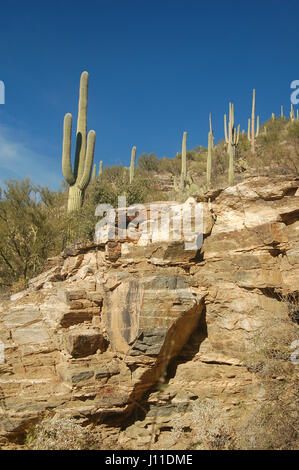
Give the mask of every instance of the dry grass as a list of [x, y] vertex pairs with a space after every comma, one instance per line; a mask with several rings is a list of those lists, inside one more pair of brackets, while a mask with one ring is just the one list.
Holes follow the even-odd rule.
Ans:
[[88, 429], [84, 428], [74, 419], [65, 417], [58, 419], [54, 417], [50, 418], [46, 418], [28, 432], [25, 444], [30, 450], [92, 450], [99, 450], [100, 448], [99, 444]]

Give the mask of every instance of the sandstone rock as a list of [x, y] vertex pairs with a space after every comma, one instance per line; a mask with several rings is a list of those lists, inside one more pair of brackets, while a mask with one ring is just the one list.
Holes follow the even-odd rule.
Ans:
[[[5, 363], [0, 365], [0, 439], [22, 439], [29, 424], [41, 419], [47, 410], [58, 416], [82, 417], [85, 424], [98, 422], [106, 443], [120, 433], [120, 441], [132, 448], [144, 448], [145, 443], [168, 444], [173, 424], [178, 419], [187, 430], [192, 414], [192, 407], [206, 398], [218, 399], [230, 418], [238, 423], [241, 405], [250, 406], [265, 398], [254, 373], [244, 367], [244, 357], [255, 349], [254, 338], [267, 328], [269, 320], [287, 314], [288, 306], [283, 299], [298, 292], [299, 266], [298, 179], [283, 177], [279, 178], [254, 178], [232, 187], [207, 193], [204, 198], [203, 246], [186, 251], [185, 246], [189, 233], [181, 240], [175, 240], [175, 230], [170, 231], [170, 240], [162, 240], [166, 232], [154, 242], [152, 236], [86, 244], [78, 243], [50, 262], [47, 271], [31, 281], [29, 289], [0, 304], [0, 339], [5, 345]], [[120, 431], [120, 427], [133, 411], [137, 419]], [[286, 374], [282, 370], [273, 380], [282, 381]], [[174, 202], [168, 202], [163, 209], [166, 216]], [[150, 220], [147, 204], [144, 225]], [[194, 206], [193, 198], [187, 205]], [[138, 408], [143, 410], [138, 418]]]
[[102, 353], [105, 349], [105, 340], [102, 334], [97, 330], [93, 328], [73, 328], [66, 334], [65, 341], [65, 346], [70, 355], [74, 357], [83, 357], [95, 354], [99, 349]]

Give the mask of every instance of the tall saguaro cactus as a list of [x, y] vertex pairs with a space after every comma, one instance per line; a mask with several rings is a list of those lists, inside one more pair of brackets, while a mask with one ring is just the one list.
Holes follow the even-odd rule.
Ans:
[[89, 132], [87, 137], [87, 115], [88, 93], [88, 72], [82, 72], [80, 80], [80, 85], [78, 111], [74, 171], [72, 170], [71, 153], [72, 114], [68, 113], [66, 114], [64, 119], [63, 140], [62, 163], [62, 169], [64, 177], [69, 185], [68, 206], [68, 212], [72, 212], [80, 209], [82, 205], [85, 190], [89, 183], [90, 179], [94, 155], [94, 151], [96, 136], [94, 129]]
[[240, 129], [240, 125], [238, 125], [237, 131], [234, 125], [234, 105], [231, 103], [229, 103], [229, 115], [228, 132], [227, 129], [227, 122], [226, 113], [224, 116], [224, 126], [225, 140], [227, 144], [227, 149], [229, 156], [229, 176], [228, 180], [230, 187], [234, 182], [234, 161], [236, 146], [238, 145], [239, 139]]
[[214, 146], [213, 140], [214, 141], [212, 128], [211, 117], [211, 113], [209, 117], [210, 126], [210, 130], [208, 136], [208, 146], [207, 165], [207, 185], [209, 189], [211, 182], [211, 178], [212, 158], [212, 154]]
[[131, 152], [130, 172], [130, 178], [129, 176], [130, 185], [133, 182], [135, 170], [136, 151], [136, 148], [137, 147], [133, 146]]
[[210, 131], [212, 138], [212, 151], [214, 148], [214, 138], [213, 134], [212, 125], [211, 112], [209, 115], [209, 119]]
[[208, 137], [208, 146], [207, 165], [207, 186], [209, 189], [211, 182], [211, 175], [212, 161], [213, 143], [213, 137], [211, 132], [209, 132]]
[[255, 129], [255, 89], [253, 89], [252, 107], [251, 122], [251, 124], [249, 119], [248, 126], [248, 139], [251, 143], [251, 153], [255, 155], [255, 140], [257, 136], [258, 138], [259, 132], [259, 115], [257, 118], [257, 124]]
[[99, 171], [98, 176], [101, 176], [103, 172], [103, 161], [100, 161], [99, 166]]
[[295, 120], [295, 115], [293, 105], [292, 103], [291, 105], [290, 118], [292, 122]]
[[185, 187], [187, 174], [187, 164], [186, 160], [187, 146], [187, 132], [184, 132], [183, 135], [182, 141], [182, 145], [181, 168], [181, 187], [182, 191]]

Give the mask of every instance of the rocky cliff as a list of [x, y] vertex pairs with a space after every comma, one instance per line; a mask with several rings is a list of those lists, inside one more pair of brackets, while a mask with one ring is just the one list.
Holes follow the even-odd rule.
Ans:
[[[191, 431], [195, 406], [207, 399], [217, 399], [229, 422], [238, 426], [249, 410], [266, 397], [255, 368], [248, 365], [248, 359], [256, 350], [256, 338], [279, 318], [288, 318], [289, 306], [285, 299], [296, 298], [299, 282], [299, 179], [281, 178], [253, 178], [236, 186], [207, 194], [204, 203], [204, 241], [200, 250], [184, 250], [184, 241], [142, 240], [123, 240], [73, 246], [49, 261], [46, 272], [31, 281], [29, 289], [0, 304], [0, 338], [5, 348], [5, 363], [0, 365], [0, 433], [2, 441], [22, 442], [29, 426], [48, 415], [75, 417], [84, 426], [90, 424], [101, 437], [103, 444], [134, 448], [183, 446], [183, 438], [175, 439], [175, 430], [180, 422], [180, 436]], [[270, 377], [282, 382], [287, 373], [292, 388], [296, 382], [296, 364], [290, 360], [286, 370]]]

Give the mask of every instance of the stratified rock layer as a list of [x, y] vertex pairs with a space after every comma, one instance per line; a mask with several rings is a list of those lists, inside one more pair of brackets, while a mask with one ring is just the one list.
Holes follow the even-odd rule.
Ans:
[[[244, 353], [254, 347], [252, 337], [275, 315], [286, 311], [286, 304], [280, 300], [286, 295], [298, 292], [299, 266], [299, 180], [284, 178], [254, 178], [210, 196], [210, 201], [204, 204], [204, 241], [200, 250], [185, 251], [183, 241], [172, 241], [144, 239], [115, 241], [73, 246], [49, 263], [49, 270], [31, 281], [28, 290], [14, 295], [10, 301], [2, 302], [0, 309], [0, 338], [5, 346], [5, 363], [0, 366], [0, 435], [6, 439], [21, 439], [30, 423], [40, 420], [48, 412], [106, 424], [104, 438], [113, 435], [113, 429], [129, 419], [138, 407], [143, 407], [143, 418], [131, 423], [121, 434], [121, 443], [143, 448], [153, 439], [159, 439], [162, 431], [177, 417], [188, 422], [188, 406], [207, 397], [218, 397], [234, 419], [238, 419], [237, 404], [254, 402], [262, 398], [255, 375], [243, 365]], [[160, 381], [169, 383], [167, 388], [157, 392], [152, 387]]]

